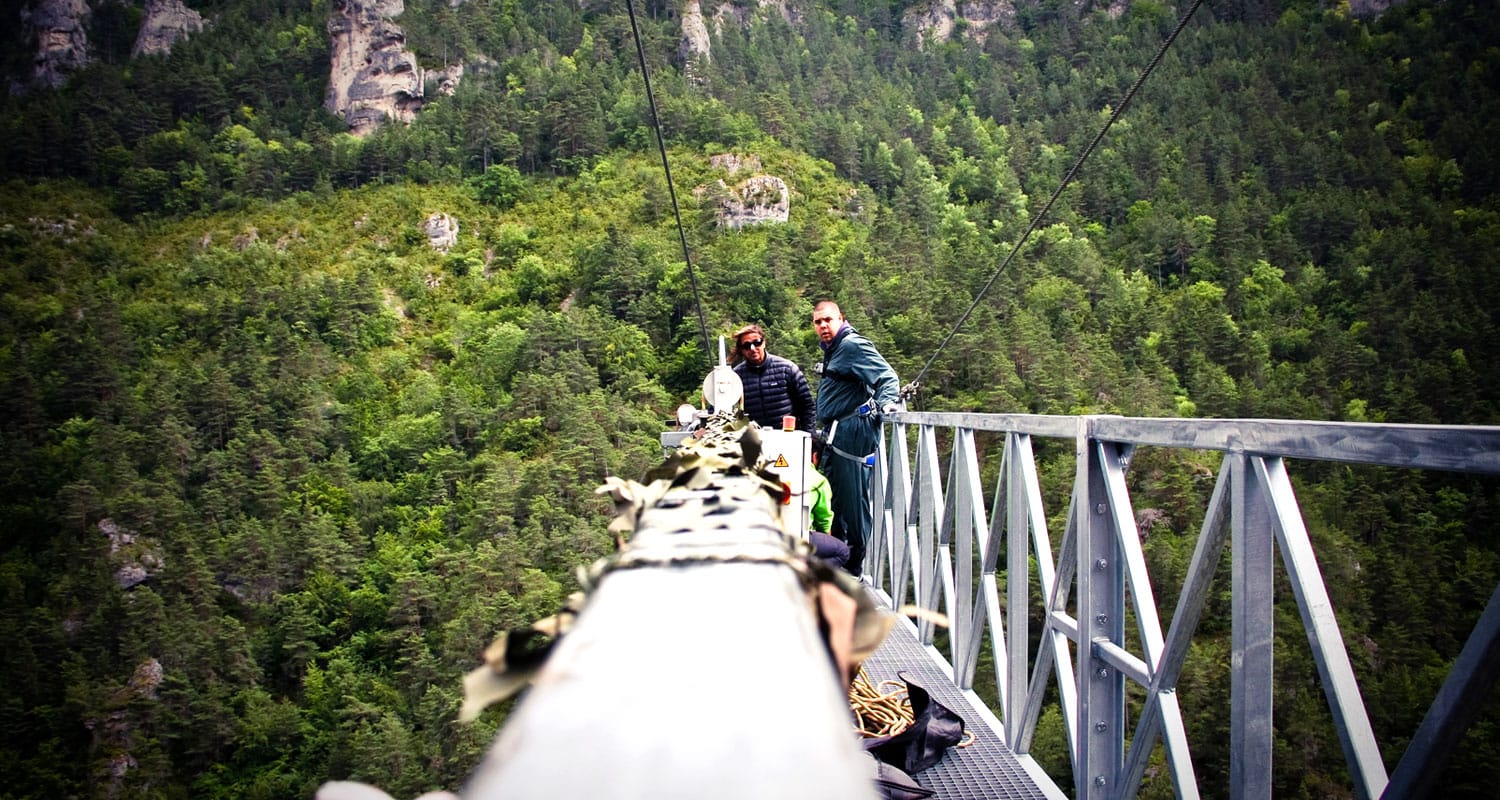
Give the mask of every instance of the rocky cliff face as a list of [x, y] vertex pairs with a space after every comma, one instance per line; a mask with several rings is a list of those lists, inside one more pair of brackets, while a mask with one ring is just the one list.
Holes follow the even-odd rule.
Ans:
[[90, 732], [96, 757], [93, 767], [94, 776], [99, 784], [96, 788], [99, 797], [112, 798], [127, 796], [128, 773], [139, 766], [132, 753], [140, 742], [140, 731], [148, 726], [150, 718], [155, 716], [159, 699], [158, 691], [165, 677], [165, 669], [156, 657], [148, 657], [137, 665], [130, 679], [107, 698], [102, 712], [84, 720], [84, 728]]
[[334, 0], [332, 15], [327, 24], [332, 46], [330, 82], [325, 97], [325, 108], [346, 120], [355, 136], [369, 134], [387, 120], [410, 122], [424, 104], [423, 75], [414, 55], [405, 51], [405, 33], [391, 21], [404, 11], [403, 0]]
[[457, 244], [459, 229], [459, 222], [449, 214], [438, 212], [434, 212], [427, 217], [424, 227], [430, 248], [437, 252], [447, 253]]
[[695, 188], [694, 194], [700, 201], [714, 208], [717, 222], [720, 227], [738, 229], [752, 225], [785, 223], [789, 220], [790, 202], [790, 189], [783, 179], [775, 175], [760, 174], [761, 163], [758, 157], [733, 154], [721, 154], [710, 157], [710, 165], [732, 177], [745, 172], [754, 173], [732, 187], [722, 178]]
[[681, 6], [682, 34], [679, 44], [679, 53], [689, 64], [695, 57], [707, 60], [711, 58], [710, 32], [719, 35], [727, 24], [747, 28], [761, 13], [776, 13], [795, 27], [801, 24], [802, 18], [801, 12], [791, 0], [755, 0], [751, 2], [728, 0], [711, 0], [706, 5], [700, 0], [685, 0]]
[[[55, 89], [61, 87], [72, 73], [91, 62], [86, 28], [91, 14], [90, 0], [36, 0], [21, 10], [20, 20], [37, 44], [30, 73], [13, 80], [9, 88], [12, 94], [21, 94], [32, 88]], [[132, 50], [132, 56], [168, 53], [174, 44], [204, 30], [205, 22], [199, 13], [185, 6], [181, 0], [145, 0], [142, 23]]]
[[962, 35], [983, 42], [994, 27], [1011, 28], [1015, 23], [1016, 9], [1011, 0], [970, 0], [961, 4], [953, 0], [934, 0], [930, 2], [910, 7], [902, 15], [903, 28], [914, 32], [921, 43], [948, 41], [963, 22]]
[[[747, 28], [764, 15], [777, 14], [794, 27], [802, 25], [802, 10], [794, 0], [684, 0], [680, 6], [681, 28], [679, 53], [690, 68], [693, 60], [711, 60], [711, 36], [722, 33], [726, 25]], [[961, 30], [964, 36], [983, 42], [992, 28], [1014, 26], [1016, 16], [1015, 2], [1026, 3], [1032, 0], [930, 0], [910, 7], [902, 14], [903, 28], [914, 32], [921, 42], [946, 41]], [[1122, 9], [1129, 0], [1106, 0]], [[1387, 2], [1391, 0], [1362, 0], [1366, 2]]]
[[97, 528], [109, 539], [110, 564], [115, 567], [115, 581], [123, 589], [129, 589], [147, 580], [154, 574], [159, 573], [165, 564], [159, 545], [149, 539], [118, 525], [112, 518], [104, 518], [97, 523]]
[[146, 0], [142, 25], [132, 50], [132, 56], [167, 54], [176, 43], [202, 31], [204, 27], [204, 20], [198, 12], [188, 8], [179, 0]]
[[1350, 0], [1350, 11], [1356, 17], [1366, 19], [1376, 17], [1388, 9], [1402, 4], [1405, 0]]
[[[38, 0], [21, 12], [21, 22], [35, 32], [37, 46], [28, 85], [49, 88], [59, 88], [72, 73], [88, 63], [88, 48], [85, 25], [90, 10], [85, 0]], [[13, 92], [25, 91], [26, 86], [13, 86]]]
[[679, 53], [690, 66], [695, 58], [709, 59], [711, 55], [711, 40], [699, 0], [686, 0], [681, 11], [681, 22], [682, 34], [679, 44]]

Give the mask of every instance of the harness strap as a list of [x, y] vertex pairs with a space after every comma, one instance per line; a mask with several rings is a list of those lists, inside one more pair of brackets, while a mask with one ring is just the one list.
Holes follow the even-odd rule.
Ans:
[[867, 398], [863, 404], [846, 414], [833, 419], [829, 427], [829, 433], [827, 437], [830, 443], [833, 438], [833, 434], [836, 430], [839, 423], [853, 418], [866, 416], [875, 413], [875, 400], [873, 394]]
[[867, 460], [876, 453], [873, 452], [865, 456], [858, 456], [847, 452], [830, 444], [824, 446], [838, 456], [855, 462], [868, 470], [871, 466]]
[[872, 452], [864, 456], [857, 456], [839, 448], [833, 444], [839, 422], [855, 417], [864, 416], [865, 412], [857, 411], [835, 420], [830, 427], [825, 444], [826, 449], [831, 451], [838, 456], [855, 462], [866, 468], [870, 466], [868, 459], [876, 453]]

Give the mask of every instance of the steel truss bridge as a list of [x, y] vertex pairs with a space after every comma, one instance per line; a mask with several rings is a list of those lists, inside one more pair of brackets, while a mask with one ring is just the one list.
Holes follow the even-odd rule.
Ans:
[[[947, 628], [903, 617], [863, 666], [872, 682], [903, 676], [963, 717], [975, 740], [913, 776], [940, 798], [1128, 799], [1138, 795], [1146, 771], [1164, 764], [1178, 798], [1227, 793], [1196, 770], [1178, 687], [1191, 645], [1228, 549], [1231, 625], [1228, 709], [1230, 798], [1256, 800], [1273, 796], [1274, 639], [1279, 556], [1342, 747], [1353, 795], [1366, 800], [1429, 794], [1500, 673], [1500, 588], [1493, 593], [1424, 718], [1394, 765], [1385, 764], [1291, 478], [1288, 462], [1311, 461], [1493, 475], [1500, 472], [1500, 427], [902, 412], [886, 416], [869, 488], [876, 522], [864, 569], [867, 593], [893, 608], [911, 604], [947, 615]], [[764, 484], [730, 471], [677, 485], [641, 504], [628, 552], [633, 565], [600, 579], [572, 629], [558, 644], [462, 794], [468, 800], [569, 797], [870, 800], [876, 766], [855, 742], [848, 703], [809, 605], [806, 582], [787, 560], [787, 542]], [[1160, 448], [1201, 466], [1200, 478], [1214, 482], [1171, 618], [1158, 612], [1128, 482], [1132, 458]], [[1032, 755], [1044, 704], [1057, 703], [1071, 768], [1071, 786], [1057, 786]], [[1066, 485], [1069, 444], [1074, 468], [1066, 510], [1048, 515], [1043, 474], [1059, 499]], [[976, 690], [976, 677], [997, 701], [992, 709]], [[985, 490], [980, 464], [989, 463], [993, 492]], [[1202, 698], [1185, 698], [1201, 714]]]
[[[927, 657], [952, 684], [951, 690], [1004, 746], [1003, 758], [952, 751], [927, 782], [946, 796], [1062, 796], [1045, 776], [1021, 790], [1004, 781], [973, 780], [997, 769], [1036, 778], [1041, 772], [1030, 755], [1045, 697], [1054, 688], [1064, 722], [1076, 799], [1135, 797], [1154, 749], [1161, 744], [1177, 797], [1198, 797], [1200, 786], [1176, 688], [1225, 548], [1229, 548], [1232, 598], [1229, 733], [1232, 757], [1229, 792], [1232, 798], [1271, 798], [1273, 785], [1274, 600], [1278, 554], [1294, 597], [1358, 798], [1416, 797], [1427, 793], [1500, 672], [1500, 587], [1496, 590], [1405, 752], [1391, 769], [1384, 763], [1290, 477], [1288, 462], [1300, 460], [1486, 474], [1500, 473], [1500, 428], [1256, 420], [1213, 420], [906, 412], [888, 416], [870, 487], [876, 522], [865, 567], [875, 593], [889, 603], [913, 602], [950, 618], [945, 636], [929, 621], [907, 626], [905, 651], [877, 654], [870, 667], [883, 675], [913, 666], [911, 651]], [[1159, 616], [1127, 482], [1131, 458], [1143, 447], [1222, 453], [1190, 565], [1170, 620]], [[1050, 529], [1034, 448], [1040, 439], [1071, 443], [1076, 466], [1062, 531]], [[992, 655], [999, 707], [989, 708], [973, 690], [985, 642]], [[984, 491], [977, 440], [1004, 448], [993, 494]], [[1138, 698], [1133, 720], [1126, 712], [1129, 683]], [[1036, 588], [1046, 607], [1035, 609], [1032, 592]]]

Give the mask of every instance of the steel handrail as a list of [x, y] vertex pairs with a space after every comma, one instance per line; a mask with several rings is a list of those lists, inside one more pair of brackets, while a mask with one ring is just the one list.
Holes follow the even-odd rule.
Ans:
[[[1155, 745], [1162, 741], [1178, 797], [1197, 797], [1198, 783], [1176, 694], [1176, 683], [1226, 544], [1232, 553], [1232, 635], [1231, 698], [1232, 798], [1271, 796], [1273, 580], [1276, 554], [1283, 560], [1359, 798], [1415, 794], [1451, 749], [1435, 744], [1474, 713], [1500, 670], [1500, 588], [1495, 594], [1408, 751], [1388, 777], [1287, 471], [1286, 459], [1492, 474], [1500, 473], [1500, 427], [1413, 425], [1246, 419], [1210, 420], [1008, 414], [901, 412], [887, 416], [869, 493], [876, 517], [864, 572], [898, 604], [909, 601], [950, 616], [947, 656], [927, 647], [971, 698], [980, 652], [987, 639], [993, 648], [1001, 719], [1012, 750], [1027, 759], [1046, 689], [1055, 684], [1064, 715], [1076, 798], [1133, 798]], [[1131, 456], [1141, 446], [1221, 452], [1223, 458], [1182, 590], [1166, 632], [1159, 621], [1125, 478]], [[1073, 441], [1076, 461], [1074, 484], [1055, 562], [1032, 445], [1036, 438]], [[986, 511], [974, 433], [1002, 433], [1005, 441], [999, 481]], [[1046, 602], [1039, 647], [1030, 650], [1031, 581]], [[1146, 698], [1132, 731], [1126, 729], [1126, 681], [1144, 686]], [[1136, 621], [1138, 653], [1127, 649], [1126, 618]], [[918, 626], [925, 645], [936, 641], [932, 625]], [[1002, 603], [1001, 578], [1025, 573], [1026, 581], [1006, 581]]]

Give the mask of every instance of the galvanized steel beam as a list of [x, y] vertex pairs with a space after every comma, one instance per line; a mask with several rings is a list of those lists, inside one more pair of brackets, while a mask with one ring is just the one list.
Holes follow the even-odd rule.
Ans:
[[[1376, 797], [1386, 778], [1368, 720], [1285, 470], [1285, 458], [1500, 475], [1500, 427], [1403, 425], [1277, 420], [1202, 420], [901, 412], [886, 417], [900, 440], [907, 424], [920, 428], [916, 490], [893, 474], [906, 459], [904, 440], [890, 443], [892, 493], [901, 493], [905, 537], [887, 538], [891, 582], [916, 581], [923, 606], [950, 611], [956, 681], [969, 688], [986, 630], [996, 652], [996, 675], [1006, 739], [1022, 757], [1029, 752], [1049, 680], [1056, 680], [1078, 797], [1133, 798], [1156, 743], [1162, 743], [1178, 797], [1196, 798], [1199, 790], [1175, 689], [1226, 543], [1231, 544], [1231, 654], [1230, 677], [1231, 797], [1269, 798], [1273, 776], [1274, 562], [1279, 548], [1295, 588], [1305, 627], [1360, 797]], [[1225, 456], [1177, 605], [1163, 638], [1125, 479], [1128, 455], [1137, 445], [1224, 452]], [[1440, 758], [1500, 670], [1500, 603], [1493, 601], [1386, 792], [1422, 792], [1421, 766]], [[1036, 436], [1073, 441], [1077, 466], [1059, 552], [1054, 559], [1032, 447]], [[1005, 433], [1003, 457], [986, 529], [973, 440], [975, 430]], [[1124, 731], [1123, 688], [1126, 677], [1146, 686], [1146, 699], [1134, 731]], [[1044, 604], [1040, 645], [1030, 652], [1031, 589], [1038, 584]], [[1138, 623], [1140, 655], [1127, 650], [1123, 630], [1127, 591]], [[935, 451], [939, 429], [952, 430], [953, 445], [943, 474]], [[1002, 605], [997, 584], [1003, 541], [1006, 590]], [[1118, 746], [1130, 735], [1128, 757]]]
[[1380, 797], [1387, 782], [1387, 774], [1331, 602], [1283, 462], [1278, 458], [1255, 458], [1254, 464], [1259, 482], [1267, 487], [1267, 496], [1275, 520], [1277, 539], [1321, 681], [1354, 782], [1355, 795], [1363, 800]]

